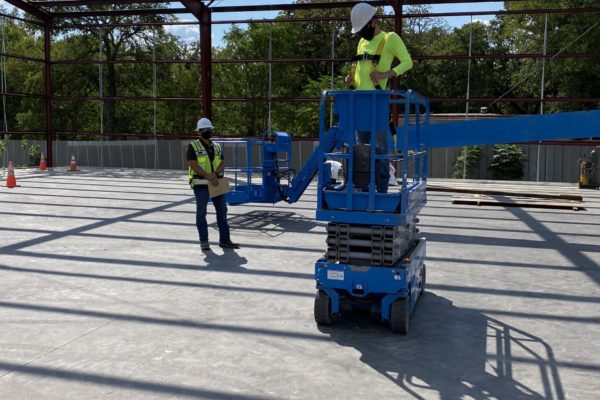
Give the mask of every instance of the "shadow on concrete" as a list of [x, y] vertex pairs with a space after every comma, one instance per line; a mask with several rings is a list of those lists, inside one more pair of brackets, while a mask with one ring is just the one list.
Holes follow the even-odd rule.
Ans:
[[521, 268], [536, 269], [558, 270], [561, 271], [576, 271], [575, 267], [569, 266], [553, 265], [529, 263], [524, 263], [501, 260], [486, 260], [474, 259], [458, 258], [436, 257], [427, 255], [427, 259], [429, 262], [452, 263], [464, 265], [468, 264], [483, 268], [486, 266], [492, 266], [504, 268], [507, 267]]
[[[454, 230], [458, 229], [463, 230], [489, 232], [500, 232], [523, 233], [533, 233], [528, 229], [509, 229], [502, 227], [497, 226], [491, 227], [485, 227], [469, 225], [446, 225], [434, 224], [430, 223], [428, 224], [419, 224], [420, 229], [424, 231], [431, 228], [440, 229], [449, 229]], [[582, 233], [584, 232], [573, 233], [569, 232], [567, 233], [553, 230], [554, 233], [558, 235], [567, 235], [571, 237], [596, 237], [599, 235], [596, 233]]]
[[[307, 218], [290, 211], [270, 211], [254, 210], [243, 214], [238, 214], [229, 218], [229, 223], [231, 230], [242, 229], [256, 231], [272, 237], [276, 237], [287, 232], [306, 233], [319, 226], [325, 227], [325, 224], [317, 222], [312, 218]], [[215, 222], [209, 225], [210, 227], [217, 228], [217, 223]]]
[[53, 306], [41, 305], [41, 304], [0, 301], [0, 309], [21, 310], [42, 313], [95, 318], [103, 320], [128, 322], [158, 326], [167, 326], [200, 330], [211, 331], [258, 335], [270, 337], [279, 337], [289, 339], [293, 339], [306, 340], [318, 342], [330, 342], [329, 337], [317, 333], [301, 332], [228, 324], [224, 324], [205, 322], [198, 320], [171, 318], [148, 316], [130, 313], [119, 313]]
[[600, 245], [593, 245], [573, 243], [568, 243], [558, 235], [549, 229], [540, 221], [526, 211], [518, 208], [508, 208], [507, 210], [520, 220], [539, 236], [547, 246], [557, 251], [564, 257], [569, 260], [576, 269], [584, 273], [598, 285], [600, 285], [600, 266], [583, 252], [600, 252]]
[[153, 261], [122, 259], [116, 259], [97, 257], [89, 257], [61, 254], [33, 252], [19, 250], [8, 253], [17, 256], [24, 256], [36, 259], [51, 259], [71, 261], [77, 261], [83, 263], [88, 263], [96, 269], [98, 264], [113, 265], [123, 267], [133, 267], [160, 268], [178, 270], [194, 270], [210, 272], [213, 271], [227, 273], [242, 273], [250, 275], [280, 277], [294, 279], [314, 279], [314, 273], [308, 273], [289, 271], [265, 270], [259, 270], [240, 268], [235, 268], [234, 270], [214, 268], [215, 269], [201, 269], [198, 264], [176, 264]]
[[[568, 248], [571, 255], [571, 261], [575, 258], [579, 261], [583, 260], [579, 257], [575, 257], [575, 253], [581, 254], [582, 251], [589, 252], [600, 252], [600, 245], [573, 243], [569, 243], [563, 240], [556, 234], [545, 228], [543, 224], [539, 223], [529, 216], [523, 221], [531, 223], [531, 233], [539, 235], [543, 240], [518, 239], [491, 237], [481, 237], [466, 235], [439, 233], [425, 233], [429, 242], [443, 242], [455, 244], [463, 244], [487, 246], [501, 246], [509, 248], [513, 248], [552, 249]], [[591, 260], [587, 259], [585, 264], [590, 264]]]
[[[505, 222], [512, 219], [504, 217], [492, 217], [484, 215], [479, 216], [465, 215], [458, 214], [454, 215], [447, 213], [443, 215], [428, 213], [425, 212], [418, 214], [422, 217], [431, 217], [435, 219], [457, 219], [461, 220], [464, 219], [466, 220], [471, 219], [479, 221], [484, 220], [502, 221]], [[600, 222], [588, 222], [592, 216], [588, 215], [585, 215], [587, 221], [565, 220], [554, 220], [550, 219], [546, 220], [537, 220], [541, 223], [552, 223], [559, 224], [576, 225], [593, 226], [600, 227]], [[487, 209], [488, 213], [491, 210]], [[571, 216], [574, 214], [571, 212]], [[514, 221], [518, 221], [515, 218]], [[463, 210], [466, 211], [471, 211], [469, 210]]]
[[563, 301], [570, 301], [580, 303], [596, 303], [600, 304], [600, 296], [587, 296], [567, 294], [559, 292], [558, 293], [548, 292], [538, 292], [513, 289], [502, 289], [464, 286], [440, 284], [433, 284], [427, 283], [427, 287], [431, 289], [455, 292], [468, 293], [473, 293], [489, 295], [504, 296], [529, 298], [548, 299]]
[[171, 396], [190, 398], [196, 398], [218, 400], [227, 400], [231, 399], [244, 400], [254, 400], [273, 399], [273, 397], [263, 396], [253, 396], [241, 394], [233, 392], [206, 390], [201, 388], [148, 381], [139, 380], [108, 375], [74, 371], [59, 368], [28, 365], [19, 365], [19, 364], [0, 361], [0, 369], [41, 378], [57, 380], [69, 382], [82, 383], [139, 392], [145, 392], [150, 395], [163, 394]]
[[[160, 203], [170, 203], [172, 200], [166, 200], [148, 199], [131, 197], [97, 196], [90, 197], [84, 190], [81, 190], [82, 194], [80, 195], [74, 195], [54, 194], [44, 193], [43, 196], [45, 198], [85, 199], [104, 200], [109, 200], [110, 202], [119, 201], [143, 202]], [[20, 196], [40, 196], [40, 193], [36, 193], [26, 192], [21, 190], [18, 192], [5, 192], [1, 194], [10, 194]], [[170, 194], [164, 194], [164, 198], [170, 197]], [[35, 203], [39, 206], [41, 204]], [[48, 203], [44, 203], [45, 206]], [[156, 194], [151, 194], [154, 196]], [[38, 189], [36, 186], [36, 190]]]
[[48, 270], [36, 268], [14, 267], [0, 264], [0, 271], [41, 275], [56, 276], [87, 279], [101, 280], [142, 284], [192, 288], [215, 290], [221, 290], [272, 295], [313, 298], [315, 295], [311, 292], [305, 292], [289, 290], [284, 290], [272, 289], [265, 287], [258, 288], [246, 286], [234, 286], [213, 284], [188, 281], [165, 280], [144, 278], [127, 275], [122, 276], [62, 271], [54, 269]]
[[[405, 336], [392, 334], [384, 323], [376, 324], [367, 316], [355, 316], [350, 320], [344, 320], [321, 331], [329, 334], [333, 340], [341, 345], [354, 348], [361, 353], [361, 361], [400, 387], [405, 392], [394, 397], [419, 399], [439, 397], [444, 400], [453, 400], [465, 398], [482, 399], [552, 399], [563, 400], [565, 396], [552, 348], [541, 339], [476, 311], [457, 308], [446, 298], [427, 292], [419, 302], [413, 315], [409, 334]], [[532, 364], [539, 366], [539, 373], [532, 372], [527, 378], [536, 377], [540, 380], [532, 384], [529, 378], [526, 384], [514, 376], [513, 362]]]
[[[190, 203], [194, 200], [192, 196], [185, 199], [158, 206], [154, 208], [141, 210], [128, 214], [112, 218], [103, 219], [93, 218], [85, 218], [97, 221], [89, 224], [58, 232], [54, 232], [48, 235], [20, 242], [9, 246], [0, 247], [0, 253], [10, 254], [10, 253], [20, 249], [40, 244], [85, 232], [90, 231], [116, 223], [120, 222], [124, 222], [157, 212], [165, 211], [171, 208]], [[18, 214], [21, 215], [30, 215], [39, 217], [39, 214]], [[60, 217], [75, 218], [77, 217], [62, 216]]]
[[220, 255], [216, 253], [211, 249], [211, 250], [203, 252], [206, 265], [202, 270], [209, 270], [233, 272], [243, 272], [247, 270], [241, 266], [248, 263], [247, 258], [240, 256], [234, 249], [224, 249], [222, 254]]

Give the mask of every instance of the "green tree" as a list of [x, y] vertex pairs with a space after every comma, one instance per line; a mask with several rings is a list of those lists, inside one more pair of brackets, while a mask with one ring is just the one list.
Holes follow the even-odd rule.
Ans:
[[[566, 13], [564, 14], [548, 14], [547, 55], [552, 56], [560, 52], [569, 53], [598, 53], [600, 49], [600, 30], [597, 13]], [[545, 97], [596, 97], [600, 90], [600, 83], [597, 78], [600, 74], [600, 65], [592, 59], [568, 58], [557, 57], [546, 61], [545, 78]], [[523, 53], [541, 53], [543, 49], [545, 14], [529, 14], [527, 15], [505, 15], [500, 18], [504, 25], [501, 35], [511, 42], [511, 51]], [[541, 78], [542, 64], [541, 60], [530, 59], [521, 61], [512, 77], [513, 90], [510, 94], [516, 96], [539, 97], [541, 90]], [[597, 0], [551, 0], [542, 2], [530, 0], [518, 2], [505, 2], [505, 8], [509, 10], [544, 8], [595, 7], [599, 4]], [[594, 109], [600, 104], [588, 103], [572, 103], [568, 104], [546, 103], [544, 111], [549, 112]], [[523, 111], [529, 113], [539, 113], [539, 102], [524, 107]]]
[[467, 146], [467, 147], [462, 149], [462, 150], [457, 156], [454, 162], [453, 167], [453, 178], [463, 178], [463, 176], [467, 179], [472, 179], [477, 178], [476, 174], [480, 159], [481, 159], [482, 149], [480, 146]]
[[518, 180], [522, 178], [523, 174], [523, 166], [522, 162], [526, 159], [523, 149], [514, 144], [501, 144], [499, 145], [495, 145], [491, 158], [489, 168], [492, 174], [493, 179], [504, 180]]

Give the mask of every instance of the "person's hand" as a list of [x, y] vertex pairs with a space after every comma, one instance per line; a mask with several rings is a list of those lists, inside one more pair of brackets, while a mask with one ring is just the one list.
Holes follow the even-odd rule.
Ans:
[[370, 76], [372, 80], [376, 81], [384, 79], [389, 79], [390, 77], [394, 77], [396, 76], [395, 71], [391, 70], [386, 72], [375, 71], [371, 72]]
[[349, 85], [350, 86], [354, 86], [354, 79], [351, 72], [349, 72], [345, 79], [345, 83]]
[[214, 186], [218, 186], [218, 179], [216, 174], [212, 173], [206, 175], [206, 179]]

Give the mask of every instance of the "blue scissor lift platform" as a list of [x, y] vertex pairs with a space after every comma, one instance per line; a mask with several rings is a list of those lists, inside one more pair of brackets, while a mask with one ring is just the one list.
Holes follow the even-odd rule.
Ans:
[[[315, 320], [321, 324], [330, 323], [346, 309], [354, 307], [367, 308], [384, 320], [392, 322], [392, 330], [405, 333], [408, 328], [408, 317], [424, 287], [425, 271], [425, 239], [417, 237], [417, 215], [426, 202], [426, 176], [427, 154], [423, 146], [408, 149], [409, 144], [418, 143], [421, 127], [429, 123], [429, 101], [413, 91], [327, 91], [321, 96], [319, 145], [297, 175], [290, 167], [291, 151], [291, 135], [281, 132], [267, 132], [260, 138], [234, 142], [234, 167], [227, 170], [234, 175], [234, 188], [228, 195], [228, 203], [235, 204], [252, 202], [273, 203], [283, 200], [292, 203], [298, 200], [315, 176], [318, 176], [317, 220], [328, 221], [327, 249], [326, 256], [315, 263], [315, 275], [318, 290], [315, 301]], [[401, 178], [398, 186], [390, 186], [387, 192], [377, 192], [374, 172], [382, 164], [388, 165], [393, 161], [398, 163]], [[344, 164], [345, 178], [342, 184], [332, 185], [328, 160], [339, 160]], [[403, 140], [394, 140], [390, 127], [390, 111], [392, 106], [398, 107], [403, 118], [397, 129]], [[357, 133], [369, 138], [369, 142], [357, 142]], [[237, 166], [241, 157], [246, 162], [244, 167]], [[329, 106], [333, 107], [332, 119], [327, 111]], [[354, 152], [355, 147], [362, 152]]]
[[[418, 236], [417, 215], [426, 202], [426, 177], [427, 153], [419, 138], [423, 126], [429, 124], [429, 101], [413, 91], [377, 91], [331, 91], [324, 94], [321, 105], [321, 136], [336, 135], [337, 151], [324, 153], [320, 164], [317, 205], [317, 219], [328, 222], [327, 251], [325, 257], [315, 263], [315, 273], [318, 291], [315, 299], [314, 314], [317, 324], [328, 324], [345, 311], [358, 308], [367, 310], [384, 321], [389, 321], [394, 332], [407, 333], [409, 324], [409, 317], [424, 289], [426, 240]], [[343, 185], [331, 185], [326, 164], [327, 159], [343, 160], [346, 175]], [[400, 178], [397, 186], [389, 186], [385, 191], [389, 178], [386, 174], [392, 161], [397, 164]], [[324, 130], [325, 104], [328, 99], [333, 103], [334, 122], [328, 131]], [[390, 119], [392, 106], [399, 108], [402, 117], [400, 126], [392, 126]], [[409, 149], [409, 143], [417, 143], [415, 147]]]

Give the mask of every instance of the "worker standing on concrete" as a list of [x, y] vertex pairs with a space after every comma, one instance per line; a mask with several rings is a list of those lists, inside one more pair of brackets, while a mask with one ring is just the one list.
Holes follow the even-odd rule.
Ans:
[[[186, 156], [189, 167], [188, 171], [189, 183], [194, 192], [196, 200], [196, 223], [202, 250], [207, 251], [211, 249], [208, 240], [208, 227], [206, 219], [209, 194], [208, 185], [218, 186], [218, 178], [222, 177], [225, 167], [223, 160], [223, 153], [220, 144], [211, 141], [213, 126], [210, 120], [202, 117], [197, 123], [196, 131], [201, 136], [187, 146]], [[232, 242], [230, 238], [230, 231], [227, 219], [227, 207], [226, 194], [211, 198], [215, 209], [220, 238], [219, 246], [223, 248], [239, 248], [238, 244]]]
[[[357, 55], [352, 58], [353, 64], [346, 79], [346, 83], [358, 90], [365, 90], [386, 89], [390, 78], [400, 76], [412, 68], [413, 63], [404, 43], [398, 34], [394, 32], [385, 32], [381, 30], [376, 19], [376, 8], [366, 3], [358, 3], [352, 8], [351, 15], [352, 33], [357, 34], [361, 37], [357, 50]], [[377, 160], [375, 180], [377, 192], [387, 192], [390, 175], [390, 160]], [[376, 140], [376, 154], [388, 154], [388, 144], [385, 132], [378, 132]], [[369, 132], [357, 132], [357, 140], [359, 144], [371, 142]], [[391, 68], [394, 59], [398, 59], [399, 63], [396, 67]]]

